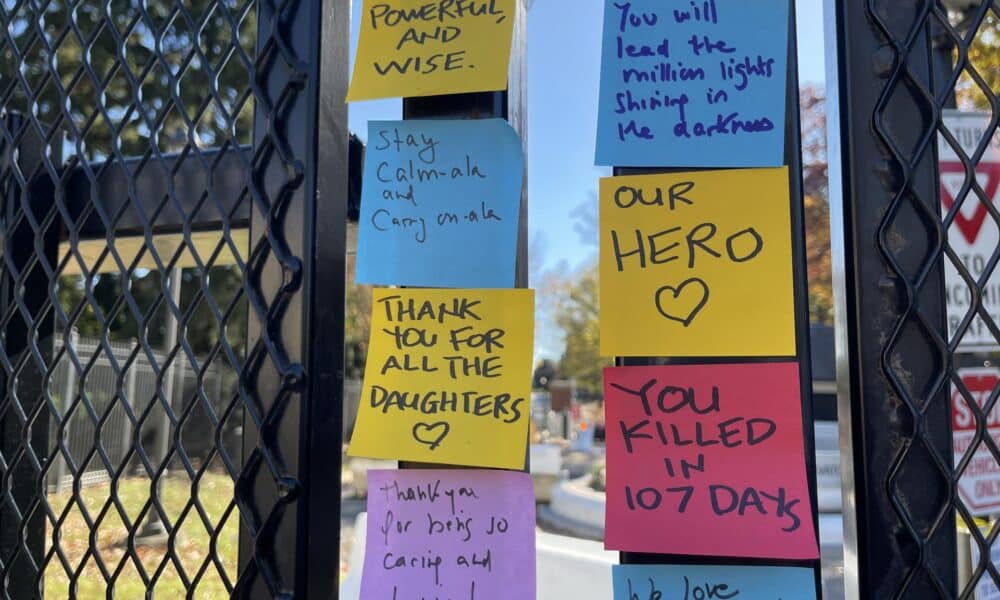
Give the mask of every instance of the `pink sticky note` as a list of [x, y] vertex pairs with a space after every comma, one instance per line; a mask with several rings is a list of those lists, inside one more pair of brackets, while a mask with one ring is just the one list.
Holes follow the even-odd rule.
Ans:
[[607, 438], [607, 501], [605, 542], [608, 549], [653, 553], [793, 559], [819, 558], [806, 477], [798, 367], [796, 363], [737, 364], [608, 368], [604, 371]]
[[524, 473], [482, 470], [375, 470], [368, 473], [368, 520], [361, 597], [367, 600], [498, 600], [513, 598], [531, 600], [535, 598], [535, 503], [531, 476]]

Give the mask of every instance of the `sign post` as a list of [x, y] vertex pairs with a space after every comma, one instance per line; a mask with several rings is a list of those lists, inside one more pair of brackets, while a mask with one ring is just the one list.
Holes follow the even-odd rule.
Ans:
[[[948, 244], [974, 281], [971, 287], [951, 260], [944, 260], [946, 299], [949, 339], [954, 338], [962, 325], [973, 302], [972, 291], [976, 280], [983, 276], [1000, 241], [1000, 229], [995, 218], [996, 210], [980, 200], [977, 190], [963, 187], [965, 180], [965, 169], [954, 148], [939, 134], [938, 148], [941, 184], [942, 214], [957, 211], [948, 233]], [[991, 274], [982, 287], [982, 310], [992, 322], [983, 319], [978, 310], [958, 344], [958, 352], [995, 352], [1000, 350], [997, 340], [1000, 336], [997, 326], [1000, 321], [1000, 279]], [[943, 114], [943, 123], [968, 157], [975, 156], [990, 122], [990, 114], [946, 110]], [[1000, 189], [1000, 139], [995, 138], [985, 148], [976, 168], [975, 182], [986, 199], [995, 205]]]
[[[965, 505], [973, 516], [986, 516], [1000, 513], [1000, 467], [984, 441], [977, 446], [969, 462], [958, 481], [958, 490]], [[952, 410], [952, 426], [954, 465], [959, 465], [975, 440], [976, 423], [973, 411], [963, 394], [953, 385], [951, 394]], [[992, 367], [958, 369], [958, 373], [973, 402], [982, 410], [1000, 382], [1000, 369]], [[996, 404], [986, 415], [987, 434], [995, 444], [1000, 445], [1000, 404]]]

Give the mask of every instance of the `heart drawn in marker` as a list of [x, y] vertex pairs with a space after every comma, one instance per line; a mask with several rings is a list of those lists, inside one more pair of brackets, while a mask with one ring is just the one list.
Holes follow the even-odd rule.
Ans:
[[449, 433], [450, 429], [449, 423], [443, 421], [431, 424], [423, 423], [418, 423], [414, 425], [412, 432], [414, 439], [418, 442], [429, 446], [430, 450], [435, 450]]
[[658, 310], [665, 318], [682, 323], [684, 327], [688, 327], [697, 315], [707, 303], [709, 298], [709, 288], [705, 282], [697, 278], [691, 278], [676, 286], [664, 286], [658, 289], [655, 295], [655, 302]]

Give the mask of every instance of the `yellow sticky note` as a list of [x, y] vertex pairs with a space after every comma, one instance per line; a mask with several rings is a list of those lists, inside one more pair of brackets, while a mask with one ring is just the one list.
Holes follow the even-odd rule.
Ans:
[[515, 0], [364, 0], [361, 29], [352, 80], [347, 96], [348, 101], [407, 96], [425, 96], [471, 92], [502, 90], [506, 88], [515, 14]]
[[691, 172], [605, 178], [600, 181], [600, 352], [606, 356], [792, 356], [796, 355], [790, 205], [787, 168]]
[[379, 289], [374, 291], [371, 337], [359, 412], [348, 454], [356, 456], [520, 470], [524, 466], [530, 407], [534, 318], [534, 290], [509, 289], [473, 290]]

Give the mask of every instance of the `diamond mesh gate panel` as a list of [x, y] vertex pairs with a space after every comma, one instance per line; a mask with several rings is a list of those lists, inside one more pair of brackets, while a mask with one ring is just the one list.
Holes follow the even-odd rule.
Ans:
[[[844, 321], [847, 325], [851, 380], [849, 412], [839, 417], [852, 428], [857, 510], [857, 542], [847, 553], [857, 558], [857, 582], [862, 598], [982, 598], [987, 586], [1000, 584], [1000, 565], [990, 561], [990, 548], [1000, 532], [995, 520], [971, 505], [961, 486], [985, 469], [1000, 471], [999, 436], [989, 430], [1000, 389], [994, 383], [984, 390], [970, 388], [963, 369], [995, 365], [1000, 354], [990, 349], [1000, 338], [996, 309], [991, 297], [1000, 247], [989, 247], [986, 261], [973, 263], [958, 243], [971, 218], [995, 231], [1000, 221], [994, 185], [981, 175], [997, 158], [1000, 79], [1000, 7], [995, 1], [958, 2], [865, 0], [861, 2], [827, 3], [836, 13], [840, 74], [840, 113], [843, 160], [844, 221], [847, 251]], [[950, 110], [983, 112], [978, 140], [962, 143]], [[951, 424], [956, 409], [968, 413], [972, 432], [960, 445]], [[942, 158], [959, 164], [953, 175], [938, 166]]]
[[[329, 556], [329, 571], [307, 581], [309, 470], [310, 322], [313, 280], [319, 82], [322, 3], [285, 0], [0, 0], [0, 200], [2, 204], [0, 284], [0, 577], [4, 598], [287, 597], [333, 586], [337, 554]], [[327, 262], [334, 276], [343, 259]], [[347, 177], [339, 164], [332, 167], [333, 176]], [[327, 302], [337, 308], [337, 287]]]

